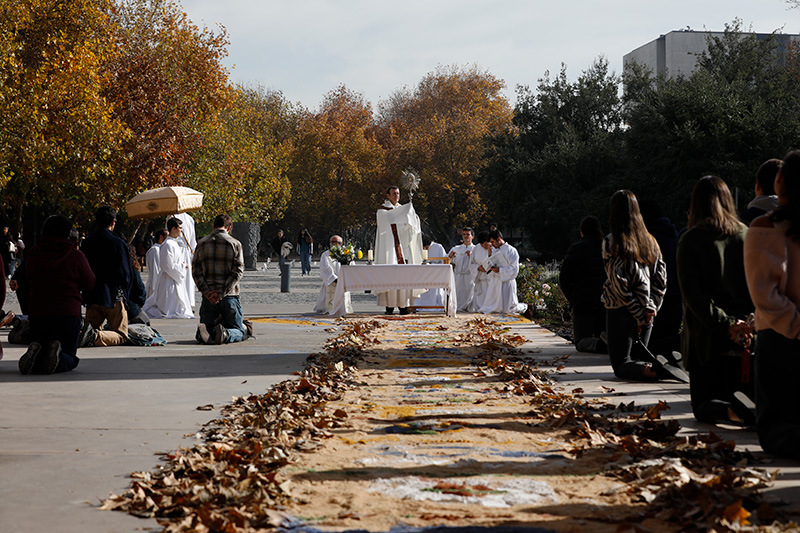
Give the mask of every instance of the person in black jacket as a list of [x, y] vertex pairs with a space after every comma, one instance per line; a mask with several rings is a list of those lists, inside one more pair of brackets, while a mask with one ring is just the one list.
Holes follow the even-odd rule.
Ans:
[[559, 281], [562, 290], [573, 310], [573, 341], [578, 351], [594, 353], [607, 353], [606, 343], [599, 337], [605, 328], [605, 308], [600, 299], [606, 277], [601, 247], [603, 235], [599, 220], [593, 216], [586, 216], [580, 224], [581, 239], [570, 246], [561, 266]]
[[[117, 210], [109, 206], [102, 206], [95, 212], [95, 221], [98, 228], [84, 242], [81, 248], [88, 260], [97, 281], [94, 289], [85, 295], [86, 313], [86, 321], [80, 337], [80, 346], [107, 346], [120, 345], [127, 342], [128, 322], [126, 303], [129, 299], [132, 282], [133, 271], [128, 244], [113, 233], [116, 223]], [[106, 327], [101, 330], [101, 325], [106, 322]]]

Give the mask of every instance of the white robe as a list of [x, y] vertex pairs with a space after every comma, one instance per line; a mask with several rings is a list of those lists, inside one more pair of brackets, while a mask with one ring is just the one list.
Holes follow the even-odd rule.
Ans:
[[189, 298], [186, 289], [185, 277], [189, 274], [184, 252], [174, 237], [168, 237], [162, 245], [159, 252], [160, 260], [160, 272], [155, 307], [151, 308], [147, 315], [152, 318], [194, 318]]
[[[479, 311], [483, 305], [489, 288], [489, 276], [488, 271], [490, 267], [490, 254], [494, 251], [493, 249], [487, 250], [480, 245], [476, 245], [471, 254], [469, 265], [469, 269], [474, 285], [473, 298], [469, 310], [475, 312]], [[486, 272], [478, 271], [481, 265]]]
[[[467, 245], [462, 244], [456, 246], [451, 249], [450, 254], [455, 252], [455, 256], [451, 258], [451, 263], [454, 267], [454, 275], [456, 287], [456, 305], [458, 311], [469, 311], [472, 304], [475, 285], [474, 276], [470, 269], [471, 255], [476, 247], [474, 244]], [[466, 254], [469, 250], [470, 254]]]
[[184, 260], [190, 266], [185, 280], [186, 290], [189, 300], [188, 300], [190, 307], [194, 307], [196, 303], [196, 286], [193, 279], [191, 268], [193, 253], [197, 244], [194, 219], [187, 213], [180, 213], [174, 216], [182, 221], [182, 236], [177, 239], [185, 256]]
[[[412, 305], [417, 306], [438, 307], [444, 305], [444, 289], [440, 288], [436, 288], [434, 289], [429, 289], [425, 292], [421, 294], [418, 300]], [[445, 257], [445, 249], [440, 243], [432, 242], [428, 251], [428, 257]], [[440, 264], [444, 262], [441, 260], [431, 260], [430, 264]], [[420, 311], [436, 311], [423, 309]]]
[[[395, 223], [403, 257], [407, 264], [421, 264], [422, 258], [422, 244], [420, 223], [411, 203], [395, 206], [387, 199], [382, 205], [388, 209], [379, 209], [376, 216], [377, 220], [376, 242], [374, 260], [375, 264], [398, 264], [391, 224]], [[404, 308], [409, 306], [424, 290], [390, 290], [377, 293], [377, 305], [384, 307], [395, 307]]]
[[[340, 263], [330, 257], [330, 252], [326, 251], [320, 256], [319, 269], [323, 283], [319, 293], [314, 312], [321, 314], [329, 312], [332, 308], [332, 304], [336, 288], [335, 282], [338, 278], [340, 267]], [[350, 315], [353, 311], [351, 302], [350, 293], [346, 292], [344, 296], [345, 300], [345, 312]]]
[[148, 275], [147, 282], [145, 287], [146, 297], [146, 301], [143, 307], [144, 312], [150, 316], [147, 309], [156, 307], [156, 301], [158, 290], [158, 283], [160, 275], [160, 259], [159, 252], [162, 245], [157, 243], [152, 245], [146, 254], [146, 264]]
[[512, 314], [524, 312], [527, 308], [526, 304], [520, 304], [517, 297], [516, 277], [519, 271], [519, 255], [516, 248], [505, 242], [501, 247], [492, 250], [492, 255], [489, 259], [490, 267], [499, 267], [499, 272], [489, 272], [487, 292], [479, 313], [491, 313]]

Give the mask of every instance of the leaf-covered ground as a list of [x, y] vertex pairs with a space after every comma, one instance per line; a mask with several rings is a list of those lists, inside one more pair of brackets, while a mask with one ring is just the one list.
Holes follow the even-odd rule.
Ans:
[[242, 533], [271, 528], [386, 531], [393, 527], [474, 526], [523, 526], [555, 531], [789, 531], [798, 526], [763, 499], [759, 491], [771, 480], [765, 472], [749, 467], [753, 459], [712, 434], [692, 438], [678, 437], [678, 422], [660, 420], [665, 403], [643, 408], [582, 399], [582, 389], [565, 390], [550, 378], [564, 363], [545, 360], [533, 349], [520, 349], [526, 339], [509, 334], [501, 325], [482, 319], [415, 317], [346, 320], [326, 345], [326, 352], [310, 356], [306, 371], [262, 394], [237, 399], [203, 429], [201, 444], [164, 455], [165, 463], [153, 472], [135, 473], [129, 491], [109, 497], [101, 507], [157, 518], [166, 531], [220, 531]]

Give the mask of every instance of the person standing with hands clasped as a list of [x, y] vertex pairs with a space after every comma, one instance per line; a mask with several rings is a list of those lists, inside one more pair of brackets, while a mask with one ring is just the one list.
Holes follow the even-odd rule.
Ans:
[[646, 347], [648, 343], [653, 320], [662, 303], [666, 288], [666, 267], [656, 241], [647, 231], [640, 212], [636, 196], [629, 190], [619, 190], [612, 195], [610, 205], [610, 232], [603, 241], [602, 252], [607, 276], [602, 295], [602, 301], [607, 310], [607, 322], [606, 326], [608, 350], [614, 373], [619, 378], [639, 381], [656, 380], [658, 376], [652, 362], [637, 359], [632, 350], [637, 338]]
[[796, 385], [800, 374], [800, 151], [792, 151], [784, 158], [782, 166], [775, 179], [775, 190], [778, 196], [778, 206], [775, 210], [755, 219], [750, 225], [744, 245], [745, 271], [749, 289], [755, 308], [756, 345], [755, 398], [757, 410], [757, 433], [762, 448], [769, 453], [800, 459], [800, 388]]
[[192, 275], [199, 290], [203, 296], [199, 312], [200, 320], [196, 336], [199, 343], [206, 344], [213, 342], [217, 344], [229, 343], [242, 341], [252, 335], [244, 325], [242, 308], [239, 297], [240, 293], [239, 283], [244, 273], [243, 249], [241, 243], [229, 234], [233, 223], [229, 215], [221, 214], [214, 219], [212, 232], [198, 242], [192, 262]]

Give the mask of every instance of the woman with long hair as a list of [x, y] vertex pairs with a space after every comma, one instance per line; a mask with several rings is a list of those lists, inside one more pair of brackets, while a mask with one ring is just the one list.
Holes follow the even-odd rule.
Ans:
[[775, 189], [778, 196], [778, 208], [752, 221], [745, 242], [745, 268], [749, 290], [755, 306], [756, 348], [755, 391], [757, 411], [757, 429], [760, 444], [766, 452], [800, 458], [800, 388], [797, 383], [800, 372], [800, 151], [792, 151], [784, 159], [783, 164], [775, 179]]
[[655, 380], [659, 377], [651, 362], [637, 359], [632, 349], [637, 339], [646, 347], [648, 343], [654, 317], [661, 305], [666, 289], [666, 267], [656, 241], [647, 231], [640, 212], [636, 196], [629, 190], [619, 190], [612, 195], [610, 205], [610, 232], [603, 241], [602, 252], [607, 278], [603, 288], [602, 301], [606, 309], [606, 328], [608, 351], [615, 375], [620, 378], [634, 380]]
[[739, 390], [752, 396], [752, 385], [749, 381], [750, 357], [746, 350], [753, 335], [745, 320], [753, 310], [745, 278], [743, 252], [747, 227], [739, 220], [731, 193], [724, 181], [717, 176], [705, 176], [696, 183], [691, 196], [688, 230], [680, 239], [677, 250], [678, 280], [684, 300], [684, 325], [682, 333], [682, 352], [685, 364], [690, 374], [690, 391], [693, 414], [698, 421], [706, 423], [732, 422], [749, 426], [755, 423], [752, 413], [733, 395]]

